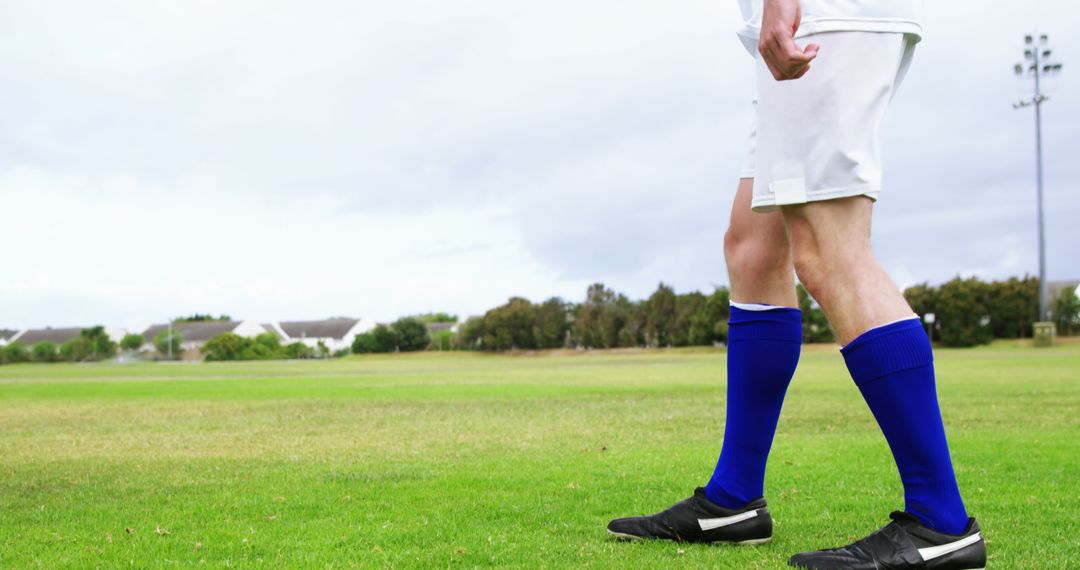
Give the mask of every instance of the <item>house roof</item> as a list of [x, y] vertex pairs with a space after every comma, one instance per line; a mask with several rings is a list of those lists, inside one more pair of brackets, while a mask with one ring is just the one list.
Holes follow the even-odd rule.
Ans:
[[268, 332], [277, 336], [281, 340], [287, 340], [277, 328], [273, 323], [261, 323], [261, 326]]
[[[241, 323], [237, 321], [199, 321], [195, 322], [181, 322], [173, 323], [173, 333], [179, 333], [183, 342], [204, 342], [218, 334], [235, 331]], [[158, 333], [168, 328], [168, 324], [151, 325], [143, 334], [144, 338], [147, 342], [153, 342]]]
[[77, 327], [75, 328], [56, 328], [30, 329], [23, 332], [16, 340], [24, 345], [31, 346], [38, 343], [47, 341], [58, 345], [74, 338], [78, 338], [83, 328]]
[[1071, 280], [1049, 281], [1047, 283], [1048, 294], [1048, 298], [1052, 300], [1057, 298], [1066, 289], [1075, 289], [1080, 286], [1080, 279]]
[[0, 340], [5, 340], [9, 339], [15, 335], [18, 331], [7, 329], [0, 329]]
[[350, 318], [334, 318], [325, 320], [282, 322], [278, 323], [281, 329], [292, 339], [307, 338], [330, 338], [338, 340], [342, 340], [361, 320]]

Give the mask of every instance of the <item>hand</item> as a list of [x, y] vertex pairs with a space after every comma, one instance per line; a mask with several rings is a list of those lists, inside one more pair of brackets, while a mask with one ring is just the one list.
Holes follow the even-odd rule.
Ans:
[[810, 63], [817, 55], [820, 46], [810, 43], [802, 50], [795, 42], [794, 37], [801, 21], [801, 11], [799, 0], [765, 0], [761, 30], [759, 38], [759, 51], [773, 76], [777, 81], [798, 79], [807, 73], [810, 68]]

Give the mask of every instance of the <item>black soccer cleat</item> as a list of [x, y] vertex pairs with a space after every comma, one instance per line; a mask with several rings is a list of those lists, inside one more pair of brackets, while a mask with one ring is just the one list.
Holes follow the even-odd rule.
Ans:
[[753, 501], [740, 509], [728, 509], [715, 504], [707, 499], [703, 488], [696, 488], [694, 495], [657, 514], [645, 516], [614, 519], [608, 525], [608, 533], [620, 539], [634, 540], [651, 539], [663, 539], [684, 542], [721, 543], [752, 545], [770, 542], [772, 534], [772, 520], [763, 498]]
[[890, 514], [893, 522], [865, 538], [845, 547], [797, 554], [788, 561], [790, 565], [799, 568], [821, 570], [877, 570], [892, 569], [959, 570], [984, 570], [986, 565], [986, 548], [977, 522], [971, 517], [964, 533], [957, 535], [944, 534], [933, 530], [923, 525], [912, 514], [897, 511]]

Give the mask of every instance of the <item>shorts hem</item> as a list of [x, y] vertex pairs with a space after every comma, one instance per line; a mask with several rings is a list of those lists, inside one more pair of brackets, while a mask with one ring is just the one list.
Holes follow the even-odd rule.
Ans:
[[762, 213], [774, 211], [783, 206], [804, 204], [812, 202], [825, 201], [850, 197], [864, 195], [872, 200], [876, 201], [881, 188], [879, 184], [870, 184], [831, 189], [819, 190], [807, 193], [805, 200], [798, 202], [779, 204], [770, 196], [764, 197], [754, 196], [751, 203], [751, 209], [755, 212]]
[[922, 38], [923, 31], [919, 22], [912, 20], [889, 20], [846, 18], [822, 18], [801, 23], [795, 37], [800, 40], [817, 34], [845, 32], [884, 33], [895, 33], [909, 36], [913, 39], [913, 43], [918, 43]]

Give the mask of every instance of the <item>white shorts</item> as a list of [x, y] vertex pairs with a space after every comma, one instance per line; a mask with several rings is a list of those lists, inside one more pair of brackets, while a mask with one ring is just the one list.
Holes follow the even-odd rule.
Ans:
[[880, 145], [880, 131], [885, 112], [909, 65], [914, 49], [914, 42], [901, 33], [829, 32], [805, 37], [804, 42], [822, 46], [805, 77], [791, 81], [775, 81], [760, 55], [756, 59], [757, 103], [747, 163], [740, 176], [754, 179], [752, 209], [761, 212], [773, 210], [779, 206], [863, 195], [876, 200], [881, 188], [882, 175]]

